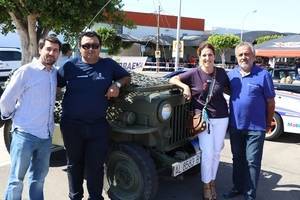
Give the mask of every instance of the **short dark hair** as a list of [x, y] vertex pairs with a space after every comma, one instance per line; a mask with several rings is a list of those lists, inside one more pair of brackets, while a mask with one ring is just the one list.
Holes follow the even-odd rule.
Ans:
[[86, 32], [82, 32], [79, 36], [78, 43], [80, 47], [81, 45], [81, 41], [84, 36], [87, 37], [97, 37], [98, 41], [99, 39], [99, 43], [101, 46], [101, 37], [94, 31], [90, 31]]
[[41, 49], [44, 47], [46, 41], [48, 41], [52, 43], [58, 44], [59, 46], [59, 50], [61, 50], [61, 47], [62, 45], [60, 41], [55, 35], [52, 34], [50, 35], [40, 39], [38, 45], [40, 50]]
[[210, 50], [212, 50], [214, 55], [215, 55], [215, 49], [213, 45], [207, 42], [201, 42], [199, 45], [198, 49], [197, 50], [197, 54], [200, 58], [201, 52], [204, 48], [212, 49]]
[[68, 53], [68, 51], [72, 51], [72, 49], [69, 43], [63, 43], [61, 47], [62, 54], [64, 55]]

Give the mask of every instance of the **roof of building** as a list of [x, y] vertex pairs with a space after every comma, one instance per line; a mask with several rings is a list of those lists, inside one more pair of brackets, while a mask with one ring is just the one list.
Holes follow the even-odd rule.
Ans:
[[[243, 41], [246, 41], [252, 43], [259, 37], [269, 35], [283, 34], [282, 33], [273, 31], [247, 31], [249, 32], [244, 32], [243, 35]], [[234, 35], [240, 36], [240, 33], [236, 34]]]
[[[126, 17], [131, 20], [137, 25], [143, 26], [147, 26], [156, 27], [157, 25], [157, 14], [151, 13], [141, 13], [137, 12], [125, 11]], [[181, 29], [190, 30], [200, 31], [204, 31], [205, 20], [204, 19], [196, 18], [185, 17], [181, 17]], [[160, 14], [159, 27], [164, 28], [171, 28], [176, 29], [177, 27], [177, 16], [166, 15]]]

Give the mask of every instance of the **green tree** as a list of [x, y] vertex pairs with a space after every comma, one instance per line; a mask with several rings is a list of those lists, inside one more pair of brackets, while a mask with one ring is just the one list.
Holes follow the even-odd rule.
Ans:
[[208, 42], [213, 45], [220, 54], [223, 67], [225, 64], [225, 54], [228, 49], [232, 49], [233, 48], [240, 42], [240, 38], [238, 36], [232, 35], [224, 35], [214, 34], [216, 35], [212, 35], [208, 38]]
[[254, 42], [256, 44], [260, 44], [273, 39], [277, 39], [283, 37], [283, 35], [265, 35], [267, 36], [262, 36], [257, 38]]
[[101, 42], [103, 47], [107, 47], [108, 49], [108, 54], [111, 55], [119, 53], [120, 49], [123, 48], [125, 49], [130, 47], [133, 44], [129, 42], [123, 42], [122, 40], [117, 34], [116, 29], [104, 27], [102, 28], [97, 29], [97, 32], [100, 36], [102, 41]]
[[96, 15], [100, 9], [104, 7], [101, 13], [95, 18], [93, 22], [108, 22], [114, 24], [125, 24], [129, 26], [131, 22], [127, 22], [121, 9], [123, 7], [122, 0], [112, 0], [107, 4], [108, 0], [75, 0], [71, 1], [67, 0], [22, 0], [18, 1], [14, 0], [0, 0], [0, 27], [3, 34], [7, 33], [10, 31], [17, 31], [21, 38], [22, 58], [22, 64], [30, 62], [33, 57], [38, 55], [38, 43], [39, 39], [47, 35], [48, 35], [51, 30], [57, 34], [63, 34], [67, 41], [71, 38], [75, 38], [85, 27], [93, 24], [88, 24]]

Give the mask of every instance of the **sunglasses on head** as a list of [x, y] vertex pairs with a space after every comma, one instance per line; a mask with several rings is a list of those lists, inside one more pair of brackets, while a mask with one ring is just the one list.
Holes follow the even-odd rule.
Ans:
[[100, 45], [98, 44], [85, 44], [81, 45], [82, 48], [86, 50], [93, 49], [98, 49]]

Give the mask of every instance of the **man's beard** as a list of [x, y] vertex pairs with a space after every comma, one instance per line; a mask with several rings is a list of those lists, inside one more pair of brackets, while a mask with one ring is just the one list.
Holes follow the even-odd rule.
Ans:
[[242, 68], [246, 70], [250, 68], [250, 65], [248, 64], [244, 64], [240, 65], [241, 67]]
[[250, 71], [251, 67], [252, 67], [253, 63], [252, 64], [248, 62], [246, 63], [244, 63], [240, 64], [240, 67], [245, 71]]
[[44, 59], [44, 64], [49, 65], [53, 65], [56, 61], [54, 57], [51, 57], [49, 56]]

